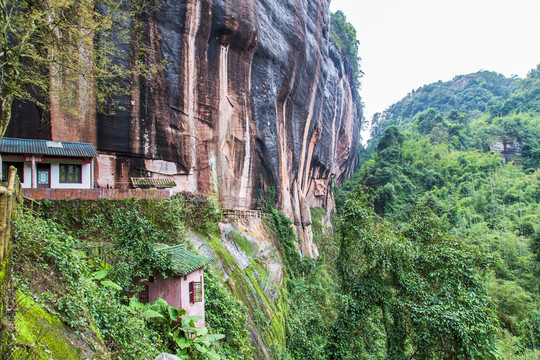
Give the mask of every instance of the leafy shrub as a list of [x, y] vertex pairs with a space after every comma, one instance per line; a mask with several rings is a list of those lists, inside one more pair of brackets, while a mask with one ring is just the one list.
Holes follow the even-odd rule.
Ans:
[[177, 244], [182, 242], [185, 236], [184, 212], [182, 199], [178, 198], [158, 200], [134, 199], [129, 198], [122, 200], [43, 200], [41, 203], [42, 215], [53, 220], [67, 232], [91, 241], [101, 242], [105, 239], [111, 239], [113, 234], [110, 232], [116, 217], [132, 213], [146, 223], [155, 226], [154, 232], [159, 232], [159, 241], [169, 244]]
[[221, 217], [221, 215], [217, 198], [213, 196], [194, 195], [186, 193], [187, 194], [180, 194], [175, 197], [175, 200], [182, 204], [182, 218], [186, 225], [187, 226], [202, 234], [218, 234], [219, 230], [218, 223]]
[[247, 309], [241, 302], [233, 298], [229, 291], [221, 282], [218, 275], [211, 269], [205, 269], [205, 308], [206, 322], [208, 326], [213, 332], [224, 334], [226, 338], [220, 344], [218, 348], [218, 353], [227, 359], [250, 359], [253, 353], [253, 348], [251, 347], [249, 333], [248, 329], [249, 325], [247, 319]]
[[15, 270], [13, 274], [15, 288], [24, 291], [33, 291], [34, 297], [50, 303], [65, 322], [82, 333], [90, 333], [102, 339], [115, 358], [119, 359], [152, 358], [164, 349], [157, 333], [146, 327], [144, 319], [138, 314], [130, 311], [123, 301], [124, 297], [115, 286], [109, 287], [93, 280], [91, 275], [93, 271], [84, 254], [80, 251], [81, 245], [77, 239], [60, 230], [53, 221], [36, 218], [28, 214], [21, 214], [14, 220], [13, 262]]

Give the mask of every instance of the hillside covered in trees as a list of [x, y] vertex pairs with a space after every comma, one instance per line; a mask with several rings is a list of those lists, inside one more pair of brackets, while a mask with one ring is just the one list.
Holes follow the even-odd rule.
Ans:
[[378, 139], [383, 135], [386, 128], [393, 125], [404, 127], [410, 125], [416, 115], [421, 112], [431, 108], [443, 113], [447, 113], [453, 110], [459, 113], [465, 113], [469, 116], [477, 116], [485, 110], [488, 103], [503, 102], [509, 98], [515, 90], [517, 79], [513, 78], [507, 78], [498, 73], [486, 71], [481, 71], [472, 74], [456, 76], [450, 81], [441, 81], [423, 86], [418, 89], [414, 90], [401, 100], [390, 106], [381, 114], [376, 114], [373, 119], [372, 130], [372, 139]]
[[[378, 136], [370, 144], [374, 152], [348, 182], [337, 191], [338, 209], [347, 209], [346, 196], [361, 187], [377, 213], [398, 228], [410, 226], [410, 213], [428, 209], [440, 219], [442, 225], [459, 244], [467, 244], [477, 250], [479, 258], [487, 256], [492, 262], [485, 274], [488, 293], [497, 315], [498, 352], [504, 358], [534, 358], [540, 339], [539, 313], [537, 307], [539, 291], [540, 227], [540, 67], [532, 70], [524, 80], [508, 79], [494, 73], [484, 72], [455, 78], [452, 82], [427, 85], [388, 108], [374, 125], [373, 134]], [[472, 100], [467, 94], [477, 94]]]
[[[277, 359], [282, 360], [325, 359], [537, 359], [540, 340], [539, 281], [540, 265], [540, 67], [521, 80], [485, 71], [422, 87], [374, 118], [373, 137], [356, 174], [339, 189], [328, 176], [337, 204], [337, 215], [318, 207], [302, 209], [308, 216], [318, 257], [302, 256], [302, 242], [296, 231], [301, 220], [278, 211], [280, 188], [262, 187], [257, 202], [260, 212], [258, 219], [227, 219], [216, 198], [190, 195], [158, 200], [42, 201], [39, 213], [18, 208], [14, 218], [9, 272], [0, 272], [0, 285], [8, 284], [2, 296], [1, 358], [56, 358], [151, 359], [166, 351], [185, 359]], [[135, 295], [144, 289], [133, 280], [171, 271], [170, 260], [155, 250], [164, 245], [181, 246], [214, 259], [205, 272], [206, 327], [198, 328], [183, 312], [162, 301], [142, 304]], [[344, 61], [341, 77], [358, 86], [361, 76], [356, 31], [340, 11], [330, 17], [333, 61], [341, 56]], [[280, 50], [262, 42], [266, 50]], [[225, 95], [222, 99], [234, 107], [230, 98]], [[194, 78], [188, 70], [185, 80]]]

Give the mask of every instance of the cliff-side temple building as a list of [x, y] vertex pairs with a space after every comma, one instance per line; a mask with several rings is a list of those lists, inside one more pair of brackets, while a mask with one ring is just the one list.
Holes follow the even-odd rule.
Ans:
[[2, 164], [3, 182], [10, 166], [15, 166], [23, 188], [77, 189], [94, 189], [94, 179], [95, 159], [99, 156], [93, 144], [44, 140], [5, 138], [0, 139], [0, 152]]

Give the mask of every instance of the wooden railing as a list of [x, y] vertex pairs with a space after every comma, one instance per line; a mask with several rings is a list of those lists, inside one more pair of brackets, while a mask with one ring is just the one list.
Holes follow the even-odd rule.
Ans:
[[8, 251], [9, 243], [11, 232], [11, 222], [13, 209], [16, 203], [21, 204], [23, 203], [23, 199], [20, 182], [17, 173], [17, 169], [10, 165], [8, 178], [7, 187], [0, 186], [0, 266], [1, 266]]
[[261, 219], [266, 218], [266, 213], [263, 212], [259, 210], [232, 209], [222, 209], [221, 212], [222, 214], [222, 218], [237, 219], [247, 218], [254, 219]]
[[[243, 209], [233, 208], [221, 208], [221, 219], [241, 219], [245, 218], [254, 219], [262, 219], [267, 217], [263, 211], [258, 210], [248, 209], [251, 202], [246, 199], [240, 198], [235, 200], [239, 207], [244, 207]], [[209, 200], [205, 195], [188, 193], [181, 193], [174, 195], [180, 197], [186, 202], [193, 204], [197, 206], [206, 206], [209, 204]], [[225, 197], [221, 197], [220, 200], [228, 199]]]

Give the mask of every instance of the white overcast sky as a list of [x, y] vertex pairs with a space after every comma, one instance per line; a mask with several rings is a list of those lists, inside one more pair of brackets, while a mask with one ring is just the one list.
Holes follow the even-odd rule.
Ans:
[[448, 81], [457, 75], [472, 73], [482, 69], [499, 72], [507, 76], [516, 75], [523, 77], [540, 62], [540, 0], [331, 0], [330, 11], [342, 10], [349, 21], [357, 29], [357, 37], [360, 42], [359, 54], [362, 59], [361, 66], [365, 74], [362, 83], [361, 94], [365, 105], [366, 119], [370, 121], [373, 114], [382, 111], [414, 89], [439, 80]]

